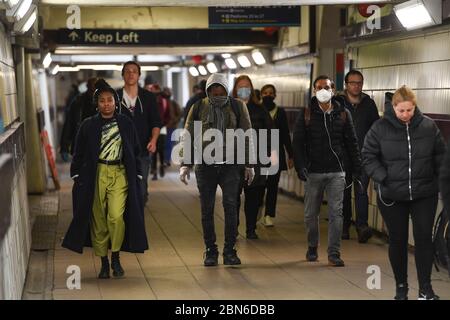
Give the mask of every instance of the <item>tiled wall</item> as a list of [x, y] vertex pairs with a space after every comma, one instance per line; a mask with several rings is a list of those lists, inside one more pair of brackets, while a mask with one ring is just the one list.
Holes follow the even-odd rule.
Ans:
[[3, 241], [0, 238], [0, 299], [20, 299], [25, 279], [31, 242], [31, 231], [27, 195], [24, 150], [25, 152], [24, 133], [24, 124], [16, 122], [5, 132], [0, 137], [0, 154], [7, 153], [13, 155], [13, 169], [11, 181], [2, 181], [0, 185], [0, 193], [11, 191], [11, 198], [10, 213], [11, 218], [9, 228]]

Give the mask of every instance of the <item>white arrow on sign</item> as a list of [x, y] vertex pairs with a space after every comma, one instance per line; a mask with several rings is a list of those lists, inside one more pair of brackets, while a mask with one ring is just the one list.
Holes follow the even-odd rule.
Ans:
[[78, 34], [74, 31], [73, 31], [69, 34], [69, 38], [70, 37], [72, 41], [74, 41], [79, 37]]

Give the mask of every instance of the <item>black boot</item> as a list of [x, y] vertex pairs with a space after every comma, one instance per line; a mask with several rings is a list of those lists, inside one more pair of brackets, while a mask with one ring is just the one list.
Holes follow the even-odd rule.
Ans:
[[408, 300], [408, 284], [406, 283], [401, 283], [396, 285], [396, 294], [394, 298], [396, 300]]
[[103, 257], [101, 257], [101, 268], [100, 272], [98, 276], [99, 279], [106, 279], [110, 278], [110, 267], [107, 255]]
[[119, 255], [119, 251], [117, 252], [112, 252], [111, 261], [111, 266], [113, 270], [113, 276], [116, 277], [120, 277], [124, 276], [124, 271], [120, 263]]

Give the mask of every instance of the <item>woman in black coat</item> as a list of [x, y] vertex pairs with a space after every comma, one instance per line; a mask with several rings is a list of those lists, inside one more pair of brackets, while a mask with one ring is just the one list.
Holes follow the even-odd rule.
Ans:
[[[273, 220], [276, 214], [276, 207], [279, 183], [281, 172], [282, 171], [293, 168], [294, 164], [293, 155], [293, 151], [289, 129], [285, 110], [274, 103], [274, 99], [276, 98], [276, 90], [275, 86], [271, 84], [262, 86], [261, 93], [263, 105], [270, 115], [273, 122], [273, 129], [279, 129], [279, 139], [278, 144], [279, 148], [278, 152], [279, 156], [279, 169], [277, 174], [268, 176], [266, 185], [265, 204], [265, 214], [262, 223], [267, 227], [271, 227], [274, 225]], [[288, 155], [288, 158], [286, 162], [286, 151]]]
[[141, 170], [137, 158], [140, 152], [139, 139], [133, 124], [129, 118], [115, 113], [118, 100], [116, 92], [103, 80], [99, 80], [96, 85], [97, 89], [94, 94], [94, 100], [100, 113], [85, 120], [82, 124], [77, 135], [74, 155], [71, 166], [71, 176], [74, 180], [73, 191], [73, 219], [66, 234], [62, 246], [82, 254], [84, 246], [92, 246], [96, 255], [101, 256], [102, 264], [99, 278], [109, 278], [110, 268], [107, 253], [109, 247], [112, 252], [112, 263], [113, 275], [117, 277], [123, 276], [124, 272], [120, 264], [119, 255], [120, 250], [137, 253], [143, 253], [148, 247], [144, 221], [142, 195], [140, 189]]
[[[244, 207], [246, 219], [246, 235], [247, 239], [258, 239], [256, 231], [257, 216], [267, 179], [266, 175], [262, 174], [262, 166], [259, 156], [260, 138], [259, 129], [267, 129], [267, 149], [266, 151], [267, 157], [271, 157], [270, 144], [270, 136], [269, 131], [272, 127], [272, 122], [268, 113], [259, 102], [254, 91], [253, 85], [250, 78], [246, 75], [242, 75], [236, 78], [232, 93], [233, 97], [241, 100], [245, 102], [249, 113], [252, 129], [256, 130], [257, 141], [254, 144], [258, 164], [255, 168], [255, 176], [251, 184], [244, 186], [244, 178], [239, 189], [239, 200], [244, 187], [245, 199]], [[238, 217], [239, 211], [240, 201], [238, 201]]]
[[416, 105], [416, 97], [412, 90], [404, 86], [396, 91], [392, 99], [393, 107], [389, 102], [385, 106], [384, 118], [376, 121], [367, 134], [362, 151], [364, 167], [367, 173], [374, 181], [378, 194], [377, 203], [389, 232], [389, 256], [396, 282], [396, 294], [395, 299], [406, 300], [408, 291], [407, 268], [409, 217], [411, 216], [414, 236], [416, 265], [419, 285], [419, 299], [439, 299], [434, 293], [431, 284], [431, 276], [433, 257], [432, 233], [438, 198], [438, 175], [441, 161], [445, 151], [445, 145], [439, 130], [433, 120], [423, 115]]

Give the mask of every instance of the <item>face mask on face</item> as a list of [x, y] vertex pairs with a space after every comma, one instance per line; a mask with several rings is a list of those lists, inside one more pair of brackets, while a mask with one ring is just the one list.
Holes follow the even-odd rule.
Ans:
[[243, 100], [248, 100], [251, 94], [251, 89], [248, 87], [242, 87], [237, 90], [237, 94], [238, 98], [242, 99]]
[[320, 90], [316, 92], [316, 96], [319, 102], [322, 103], [326, 103], [330, 101], [332, 96], [332, 90], [320, 89], [322, 90]]
[[265, 96], [262, 98], [264, 106], [270, 110], [272, 110], [275, 106], [274, 99], [276, 99], [272, 96]]
[[220, 107], [224, 106], [227, 102], [228, 100], [228, 96], [210, 96], [209, 99], [211, 103], [214, 107]]

